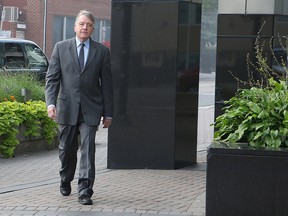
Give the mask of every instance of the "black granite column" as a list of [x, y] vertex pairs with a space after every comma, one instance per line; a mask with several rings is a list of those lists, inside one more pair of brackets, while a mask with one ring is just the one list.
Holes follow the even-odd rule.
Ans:
[[134, 168], [173, 169], [196, 163], [197, 136], [198, 98], [200, 39], [201, 4], [188, 1], [120, 1], [113, 0], [112, 8], [111, 55], [115, 94], [115, 110], [113, 120], [113, 125], [109, 128], [108, 139], [108, 168]]

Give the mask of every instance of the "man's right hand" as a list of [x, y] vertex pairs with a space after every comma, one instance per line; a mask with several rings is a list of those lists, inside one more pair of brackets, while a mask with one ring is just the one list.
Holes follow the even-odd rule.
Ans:
[[56, 108], [55, 106], [48, 106], [47, 109], [48, 117], [54, 120], [56, 120], [57, 115]]

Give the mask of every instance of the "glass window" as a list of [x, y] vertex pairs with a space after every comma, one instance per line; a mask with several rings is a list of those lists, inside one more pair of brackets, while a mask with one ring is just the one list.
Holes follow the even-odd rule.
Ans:
[[97, 41], [99, 41], [100, 35], [100, 29], [101, 21], [100, 20], [96, 20], [95, 22], [94, 31], [92, 36], [92, 40], [93, 39]]
[[21, 45], [22, 44], [10, 43], [5, 43], [4, 46], [4, 63], [7, 68], [21, 68], [25, 67], [25, 64], [23, 51]]
[[96, 20], [94, 30], [92, 37], [92, 39], [93, 39], [99, 42], [105, 42], [110, 41], [111, 29], [111, 21], [109, 20]]
[[106, 41], [110, 41], [111, 25], [111, 21], [109, 20], [103, 20], [103, 30], [102, 30], [104, 34], [103, 38], [103, 42]]
[[65, 37], [66, 39], [71, 38], [73, 38], [75, 35], [74, 29], [75, 17], [67, 17], [66, 20], [66, 33]]
[[48, 63], [46, 57], [43, 53], [38, 47], [33, 44], [25, 44], [26, 52], [27, 50], [28, 66], [29, 68], [33, 68], [37, 67], [38, 68], [39, 66], [43, 67], [47, 67], [48, 65]]
[[59, 41], [63, 40], [63, 26], [64, 22], [63, 17], [57, 16], [54, 17], [53, 26], [53, 46]]

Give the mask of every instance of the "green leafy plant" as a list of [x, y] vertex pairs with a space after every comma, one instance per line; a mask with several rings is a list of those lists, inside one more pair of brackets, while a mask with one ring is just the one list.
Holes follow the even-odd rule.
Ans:
[[287, 147], [288, 143], [288, 91], [286, 82], [282, 81], [275, 81], [272, 77], [269, 81], [269, 87], [261, 88], [257, 87], [253, 87], [249, 89], [239, 90], [237, 94], [228, 101], [224, 102], [228, 105], [224, 108], [225, 112], [216, 118], [215, 126], [218, 130], [215, 132], [214, 137], [216, 141], [233, 142], [231, 143], [241, 142], [249, 143], [250, 146], [255, 147], [268, 147], [272, 148]]
[[15, 147], [20, 143], [16, 136], [19, 132], [19, 126], [24, 125], [26, 129], [24, 133], [25, 136], [38, 136], [42, 135], [46, 139], [48, 143], [52, 143], [57, 134], [57, 124], [51, 119], [47, 116], [46, 106], [45, 102], [41, 101], [28, 101], [27, 103], [23, 103], [14, 101], [6, 101], [0, 103], [0, 154], [4, 157], [9, 157], [13, 156]]
[[[224, 113], [216, 118], [214, 125], [215, 129], [214, 138], [215, 141], [234, 143], [247, 143], [249, 147], [262, 148], [271, 148], [276, 149], [288, 147], [288, 108], [287, 71], [284, 57], [277, 58], [272, 47], [272, 38], [270, 41], [271, 58], [268, 58], [263, 49], [265, 44], [260, 42], [260, 30], [256, 39], [255, 46], [255, 54], [256, 62], [254, 65], [247, 54], [247, 70], [249, 80], [243, 81], [234, 76], [237, 81], [243, 84], [247, 84], [251, 87], [247, 89], [238, 89], [235, 96], [226, 101], [223, 109]], [[273, 63], [282, 68], [281, 74], [269, 65], [269, 59], [272, 59]], [[286, 46], [288, 42], [282, 43], [280, 40], [281, 49], [287, 54]], [[261, 77], [255, 81], [253, 74], [258, 73]]]

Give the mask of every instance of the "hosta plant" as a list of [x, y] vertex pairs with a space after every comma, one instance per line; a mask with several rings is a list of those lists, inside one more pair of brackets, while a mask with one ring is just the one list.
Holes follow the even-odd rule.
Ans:
[[[232, 72], [229, 73], [240, 83], [250, 87], [246, 89], [238, 89], [235, 96], [226, 101], [223, 109], [224, 113], [216, 118], [214, 125], [215, 129], [214, 140], [229, 143], [246, 143], [249, 147], [272, 148], [276, 149], [288, 147], [288, 89], [287, 85], [288, 81], [287, 72], [287, 57], [288, 53], [287, 48], [288, 41], [286, 36], [285, 42], [279, 39], [278, 43], [284, 55], [276, 55], [273, 46], [273, 37], [268, 45], [270, 51], [269, 55], [264, 51], [266, 46], [265, 41], [261, 44], [261, 32], [265, 24], [264, 22], [255, 40], [255, 64], [250, 59], [249, 52], [247, 55], [247, 66], [248, 80], [244, 81], [234, 76]], [[275, 66], [281, 68], [281, 72], [275, 70]], [[272, 60], [274, 66], [270, 66]], [[256, 80], [254, 77], [258, 77]]]
[[287, 84], [284, 80], [276, 81], [272, 78], [270, 78], [266, 87], [252, 87], [249, 89], [238, 90], [235, 96], [225, 102], [226, 105], [224, 109], [224, 113], [216, 118], [214, 125], [216, 130], [214, 134], [214, 140], [232, 143], [240, 142], [241, 143], [246, 143], [250, 146], [254, 147], [277, 148], [288, 147], [288, 91]]

